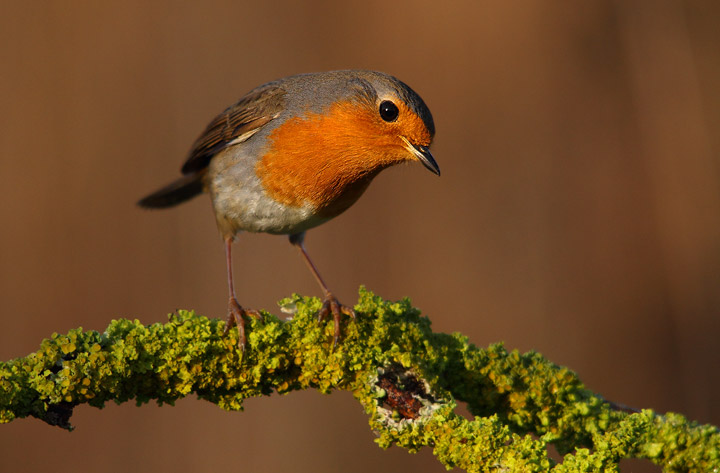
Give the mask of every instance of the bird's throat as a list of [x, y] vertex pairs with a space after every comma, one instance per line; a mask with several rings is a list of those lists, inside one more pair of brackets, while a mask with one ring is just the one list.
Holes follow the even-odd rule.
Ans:
[[398, 137], [381, 133], [373, 116], [353, 102], [335, 104], [328, 113], [292, 118], [274, 130], [270, 137], [270, 148], [257, 163], [255, 171], [266, 191], [277, 201], [285, 205], [298, 207], [310, 204], [323, 216], [330, 218], [346, 210], [360, 197], [374, 177], [384, 168], [409, 159], [409, 154], [397, 145]]

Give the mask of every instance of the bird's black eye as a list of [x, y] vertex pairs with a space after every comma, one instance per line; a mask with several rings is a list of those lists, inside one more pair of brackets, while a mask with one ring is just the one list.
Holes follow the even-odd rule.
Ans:
[[386, 100], [381, 103], [379, 107], [379, 112], [383, 120], [387, 122], [392, 122], [396, 120], [399, 114], [398, 108], [393, 102]]

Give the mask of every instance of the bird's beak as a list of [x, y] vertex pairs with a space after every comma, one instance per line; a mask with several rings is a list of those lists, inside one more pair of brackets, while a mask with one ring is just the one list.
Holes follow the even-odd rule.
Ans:
[[438, 165], [429, 150], [428, 146], [416, 145], [412, 144], [407, 138], [400, 136], [405, 143], [407, 150], [416, 158], [429, 170], [439, 176], [440, 174], [440, 170]]

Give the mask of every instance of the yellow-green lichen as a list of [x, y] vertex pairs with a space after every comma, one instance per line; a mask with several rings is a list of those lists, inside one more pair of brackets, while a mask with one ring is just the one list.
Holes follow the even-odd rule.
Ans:
[[[343, 341], [332, 348], [333, 323], [315, 321], [320, 300], [296, 295], [281, 302], [282, 307], [293, 314], [289, 322], [264, 312], [264, 322], [252, 320], [247, 324], [248, 344], [244, 353], [237, 350], [237, 331], [223, 336], [224, 322], [183, 311], [171, 315], [168, 323], [145, 326], [136, 320], [114, 319], [104, 333], [75, 329], [64, 335], [55, 334], [42, 342], [38, 352], [0, 364], [0, 423], [29, 415], [68, 429], [73, 407], [84, 403], [101, 408], [107, 401], [170, 404], [190, 393], [228, 410], [240, 410], [245, 398], [312, 388], [326, 393], [339, 389], [352, 391], [370, 417], [370, 427], [378, 432], [377, 442], [384, 448], [394, 444], [413, 451], [429, 446], [444, 465], [472, 471], [617, 471], [619, 459], [631, 457], [647, 458], [669, 471], [720, 471], [720, 435], [716, 427], [693, 424], [678, 414], [659, 415], [650, 411], [631, 414], [614, 409], [600, 397], [587, 390], [572, 371], [557, 366], [535, 353], [508, 352], [501, 344], [479, 349], [459, 334], [432, 333], [429, 320], [407, 301], [387, 302], [362, 288], [357, 306], [358, 319], [343, 324]], [[402, 397], [393, 405], [389, 400], [390, 391], [377, 385], [378, 375], [391, 365], [412, 374], [430, 388], [431, 393]], [[475, 418], [469, 420], [453, 412], [457, 401], [465, 402]], [[554, 464], [546, 452], [551, 443], [565, 456], [561, 464]], [[397, 394], [410, 388], [401, 380], [390, 389]]]

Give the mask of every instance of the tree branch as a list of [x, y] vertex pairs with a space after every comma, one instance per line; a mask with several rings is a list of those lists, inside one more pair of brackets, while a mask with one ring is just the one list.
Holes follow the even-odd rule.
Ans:
[[[0, 423], [29, 415], [70, 430], [69, 420], [74, 407], [85, 402], [100, 409], [108, 400], [120, 403], [133, 399], [140, 405], [154, 399], [161, 406], [193, 393], [228, 410], [240, 410], [245, 398], [312, 388], [327, 393], [335, 389], [349, 390], [364, 407], [381, 446], [399, 445], [413, 451], [428, 445], [444, 465], [472, 471], [576, 472], [585, 471], [617, 471], [620, 458], [647, 458], [668, 471], [720, 471], [720, 434], [715, 426], [700, 426], [677, 414], [658, 415], [648, 410], [636, 413], [622, 412], [585, 388], [574, 373], [551, 363], [536, 353], [507, 352], [501, 344], [480, 350], [461, 335], [432, 333], [429, 322], [409, 301], [387, 302], [361, 288], [357, 321], [345, 325], [345, 340], [332, 351], [332, 323], [318, 324], [314, 315], [320, 307], [319, 299], [294, 296], [281, 303], [293, 312], [293, 320], [285, 322], [268, 313], [263, 323], [250, 321], [246, 353], [238, 352], [235, 332], [222, 337], [224, 322], [181, 311], [170, 316], [169, 323], [144, 326], [139, 321], [113, 320], [104, 334], [78, 329], [43, 340], [39, 352], [0, 364]], [[466, 402], [475, 419], [469, 420], [453, 412], [457, 401]], [[547, 444], [554, 444], [565, 458], [560, 465], [548, 458]]]

